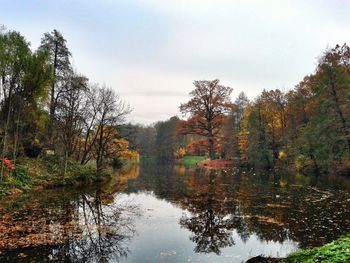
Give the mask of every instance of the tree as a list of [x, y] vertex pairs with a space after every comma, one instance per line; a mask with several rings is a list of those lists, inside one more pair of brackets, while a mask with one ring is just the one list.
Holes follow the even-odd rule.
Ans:
[[279, 153], [283, 148], [287, 148], [286, 135], [285, 124], [286, 126], [285, 115], [285, 109], [286, 103], [284, 94], [280, 90], [276, 89], [277, 90], [263, 91], [261, 95], [261, 101], [265, 117], [266, 117], [266, 125], [267, 137], [269, 148], [273, 155], [273, 162], [278, 159]]
[[[1, 106], [0, 117], [2, 121], [1, 124], [2, 138], [1, 153], [1, 161], [9, 154], [9, 142], [10, 136], [14, 134], [14, 130], [17, 130], [17, 135], [18, 135], [19, 120], [20, 113], [22, 109], [22, 105], [21, 100], [22, 100], [21, 93], [23, 89], [23, 80], [27, 67], [26, 67], [31, 57], [31, 52], [29, 48], [29, 44], [20, 33], [13, 31], [6, 32], [1, 32], [0, 37], [0, 68], [1, 90]], [[17, 147], [18, 136], [17, 136], [12, 151], [14, 157]], [[3, 174], [3, 162], [1, 162], [1, 181]], [[15, 118], [17, 121], [17, 128], [15, 122]]]
[[230, 158], [234, 158], [237, 160], [241, 160], [243, 159], [241, 154], [240, 147], [243, 137], [244, 133], [243, 128], [242, 121], [244, 117], [245, 111], [248, 107], [249, 103], [249, 100], [244, 92], [240, 92], [237, 98], [234, 103], [225, 127], [225, 137], [226, 147], [229, 154], [228, 154]]
[[350, 155], [350, 130], [349, 126], [350, 118], [350, 109], [349, 105], [350, 93], [350, 49], [345, 43], [342, 47], [338, 45], [333, 49], [327, 51], [321, 59], [316, 72], [315, 76], [317, 80], [316, 82], [315, 89], [316, 96], [321, 100], [326, 98], [326, 102], [324, 106], [328, 108], [326, 113], [330, 115], [335, 120], [335, 124], [347, 145], [347, 151]]
[[248, 141], [248, 154], [249, 162], [254, 165], [261, 166], [264, 168], [270, 168], [271, 164], [272, 155], [269, 149], [269, 145], [267, 135], [267, 130], [268, 122], [266, 114], [267, 114], [266, 108], [261, 97], [259, 97], [255, 102], [253, 107], [248, 117], [248, 128], [249, 132]]
[[70, 58], [71, 54], [66, 45], [66, 41], [60, 32], [55, 29], [50, 33], [45, 33], [41, 41], [41, 46], [38, 48], [42, 50], [49, 53], [51, 65], [52, 65], [53, 80], [51, 84], [50, 98], [49, 107], [49, 115], [50, 119], [48, 131], [49, 139], [50, 141], [52, 138], [53, 126], [55, 119], [56, 109], [61, 95], [62, 95], [64, 83], [65, 78], [69, 75], [71, 71]]
[[15, 98], [16, 116], [14, 116], [15, 125], [14, 134], [13, 159], [16, 160], [16, 156], [20, 153], [18, 149], [21, 144], [24, 146], [24, 150], [28, 153], [34, 147], [38, 146], [40, 140], [43, 135], [46, 123], [46, 117], [47, 115], [44, 109], [44, 105], [46, 101], [50, 84], [52, 78], [50, 65], [48, 63], [48, 54], [37, 49], [28, 59], [25, 67], [25, 71], [22, 77], [20, 87], [17, 92]]
[[72, 74], [66, 81], [63, 87], [64, 91], [62, 95], [58, 101], [56, 108], [56, 118], [57, 126], [59, 130], [58, 134], [61, 140], [62, 145], [64, 154], [65, 165], [63, 176], [66, 172], [68, 158], [70, 158], [76, 151], [82, 131], [83, 127], [83, 119], [85, 94], [88, 89], [88, 80], [86, 77], [76, 74]]
[[190, 116], [188, 120], [180, 125], [179, 128], [183, 134], [195, 134], [203, 136], [207, 138], [209, 147], [209, 155], [212, 160], [215, 156], [214, 144], [215, 136], [221, 131], [226, 114], [230, 112], [232, 105], [230, 96], [232, 92], [232, 88], [224, 86], [219, 84], [219, 80], [216, 80], [210, 81], [195, 81], [194, 83], [195, 89], [190, 94], [191, 98], [187, 103], [181, 104], [180, 111], [184, 114], [189, 114]]
[[81, 164], [87, 164], [91, 159], [95, 159], [98, 172], [102, 169], [107, 158], [114, 158], [119, 157], [115, 154], [118, 149], [125, 150], [122, 141], [120, 141], [121, 137], [118, 132], [118, 127], [125, 121], [125, 117], [131, 112], [129, 105], [125, 104], [120, 98], [112, 89], [105, 86], [100, 87], [96, 85], [91, 87], [89, 91], [86, 94], [87, 98], [84, 106], [82, 135], [80, 139], [78, 150], [78, 154]]

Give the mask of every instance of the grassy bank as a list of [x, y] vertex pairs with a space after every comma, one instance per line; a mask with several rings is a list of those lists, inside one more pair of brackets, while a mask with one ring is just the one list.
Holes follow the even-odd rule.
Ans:
[[24, 192], [37, 188], [51, 188], [78, 185], [87, 185], [107, 177], [111, 174], [108, 171], [104, 172], [98, 179], [96, 175], [96, 167], [93, 163], [84, 165], [72, 160], [67, 161], [66, 172], [63, 173], [65, 166], [64, 159], [56, 156], [47, 156], [45, 157], [36, 159], [24, 158], [19, 159], [16, 164], [14, 169], [6, 172], [0, 185], [0, 196]]
[[323, 246], [310, 249], [302, 250], [291, 254], [286, 258], [274, 258], [259, 256], [250, 259], [245, 263], [350, 263], [350, 234], [346, 236], [327, 244]]
[[206, 157], [204, 156], [186, 156], [180, 159], [179, 158], [179, 163], [183, 164], [184, 165], [189, 168], [193, 168], [197, 166], [200, 162], [206, 159]]
[[325, 263], [341, 263], [350, 262], [350, 235], [344, 237], [327, 244], [321, 247], [317, 247], [312, 249], [303, 250], [292, 254], [282, 261], [284, 263], [299, 263], [303, 262], [308, 263], [320, 262]]

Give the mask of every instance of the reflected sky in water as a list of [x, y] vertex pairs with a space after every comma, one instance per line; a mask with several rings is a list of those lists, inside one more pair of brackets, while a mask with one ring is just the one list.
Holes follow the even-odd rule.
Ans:
[[252, 172], [233, 169], [218, 171], [190, 170], [178, 165], [157, 165], [153, 163], [125, 166], [110, 182], [98, 188], [75, 190], [61, 189], [41, 192], [2, 203], [0, 211], [0, 262], [47, 262], [51, 261], [64, 262], [243, 262], [252, 257], [263, 254], [267, 256], [282, 257], [300, 248], [318, 246], [330, 241], [350, 231], [350, 180], [343, 177], [309, 177], [299, 174], [289, 174], [282, 171], [256, 174]]

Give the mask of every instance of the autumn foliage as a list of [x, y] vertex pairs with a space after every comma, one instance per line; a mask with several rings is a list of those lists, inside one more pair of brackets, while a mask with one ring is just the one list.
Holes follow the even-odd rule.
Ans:
[[8, 170], [13, 170], [14, 168], [14, 164], [9, 160], [5, 158], [2, 160], [2, 162]]
[[208, 151], [211, 159], [215, 158], [215, 139], [221, 131], [226, 114], [229, 113], [232, 107], [230, 96], [232, 92], [232, 88], [224, 86], [219, 84], [219, 80], [216, 80], [210, 81], [195, 81], [194, 83], [195, 89], [190, 93], [191, 99], [186, 103], [180, 105], [180, 110], [184, 115], [189, 114], [189, 118], [185, 121], [179, 123], [177, 130], [177, 134], [195, 134], [206, 138], [208, 142]]

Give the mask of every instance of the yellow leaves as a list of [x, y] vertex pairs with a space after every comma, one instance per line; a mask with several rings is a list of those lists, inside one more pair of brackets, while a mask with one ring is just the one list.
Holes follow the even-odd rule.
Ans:
[[176, 150], [175, 149], [174, 156], [176, 159], [180, 159], [184, 157], [186, 154], [186, 149], [181, 147], [182, 148], [180, 148]]
[[287, 155], [284, 151], [280, 151], [279, 154], [278, 158], [283, 161], [286, 160], [287, 156]]
[[127, 140], [123, 139], [114, 139], [109, 147], [110, 151], [116, 155], [115, 157], [118, 157], [133, 160], [138, 161], [139, 159], [139, 154], [137, 151], [133, 151], [128, 149], [129, 145], [129, 143]]
[[123, 158], [132, 160], [139, 161], [139, 153], [136, 151], [129, 150], [125, 150], [120, 153], [120, 157]]

